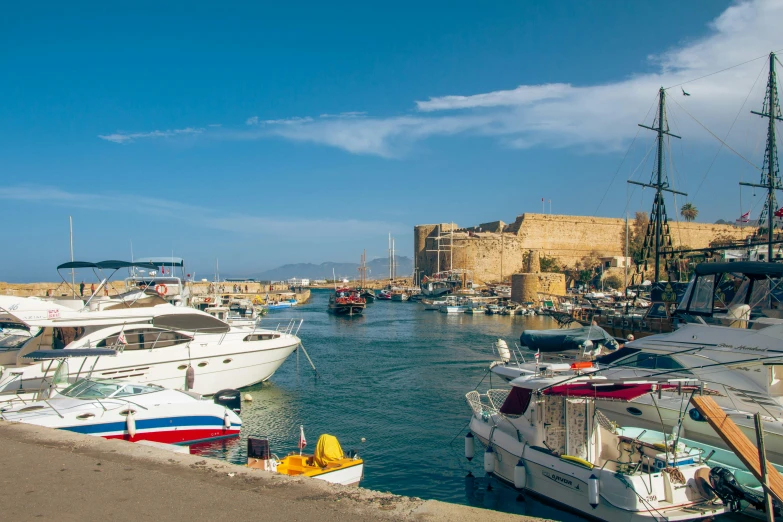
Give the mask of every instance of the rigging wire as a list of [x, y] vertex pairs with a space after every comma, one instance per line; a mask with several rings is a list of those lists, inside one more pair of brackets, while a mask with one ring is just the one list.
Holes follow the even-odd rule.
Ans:
[[746, 158], [741, 154], [734, 149], [723, 140], [716, 135], [678, 103], [674, 100], [671, 100], [679, 107], [692, 119], [705, 130], [716, 139], [720, 142], [728, 149], [754, 168], [759, 171], [762, 169], [756, 165]]
[[[651, 139], [649, 148], [642, 159], [637, 166], [631, 173], [628, 178], [630, 181], [635, 176], [637, 172], [646, 167], [647, 161], [652, 151], [655, 149], [656, 143], [656, 139]], [[631, 199], [634, 195], [638, 185], [633, 185], [629, 194], [627, 189], [626, 205], [623, 211], [623, 214], [627, 214], [631, 201]], [[640, 191], [640, 207], [643, 206], [643, 197], [644, 187]], [[651, 106], [643, 121], [646, 121], [646, 119], [653, 107]], [[653, 101], [653, 106], [656, 104]], [[654, 124], [655, 117], [653, 121]]]
[[[757, 77], [735, 117], [731, 125], [724, 138], [724, 140], [728, 138], [745, 106], [758, 81], [766, 67], [762, 66]], [[693, 197], [695, 199], [704, 183], [716, 160], [725, 143], [721, 140], [721, 145], [716, 152], [696, 191]]]
[[[642, 128], [637, 126], [637, 131], [623, 158], [620, 163], [609, 184], [596, 209], [596, 214], [597, 214], [603, 202], [608, 194], [611, 187], [620, 171], [634, 144]], [[647, 112], [644, 119], [646, 119], [655, 105], [655, 98], [653, 102]]]
[[[746, 61], [735, 65], [730, 66], [721, 70], [717, 71], [698, 77], [694, 79], [685, 81], [665, 88], [664, 90], [667, 90], [697, 81], [732, 69], [752, 62], [760, 59], [769, 57], [769, 53], [763, 55]], [[783, 49], [772, 51], [778, 53]]]

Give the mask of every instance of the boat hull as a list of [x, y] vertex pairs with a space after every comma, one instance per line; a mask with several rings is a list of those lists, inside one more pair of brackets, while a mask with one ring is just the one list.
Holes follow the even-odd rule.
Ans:
[[[192, 343], [150, 350], [126, 350], [115, 357], [85, 358], [83, 368], [89, 368], [94, 364], [93, 377], [126, 380], [142, 383], [155, 383], [171, 389], [184, 389], [187, 369], [189, 365], [194, 369], [195, 377], [191, 391], [204, 395], [211, 395], [222, 389], [247, 387], [268, 380], [300, 343], [299, 338], [294, 335], [282, 333], [277, 338], [248, 342], [242, 340], [252, 333], [275, 335], [279, 333], [265, 330], [248, 329], [223, 336], [207, 335], [203, 340], [198, 337]], [[12, 380], [11, 368], [7, 368], [0, 378], [0, 392], [7, 385], [17, 389], [21, 383], [22, 389], [32, 391], [39, 389], [44, 374], [40, 364], [12, 368], [14, 372], [23, 371], [21, 380]], [[72, 381], [76, 379], [79, 366], [71, 366], [69, 376]]]
[[[239, 417], [233, 412], [220, 405], [188, 396], [182, 398], [183, 402], [156, 404], [157, 400], [166, 401], [165, 396], [154, 400], [151, 393], [147, 396], [131, 396], [129, 401], [114, 399], [76, 401], [56, 397], [45, 404], [49, 407], [39, 407], [36, 403], [8, 412], [3, 412], [2, 417], [7, 421], [31, 424], [109, 439], [119, 439], [132, 442], [149, 441], [170, 444], [191, 444], [239, 436], [242, 423]], [[133, 412], [133, 429], [129, 431], [128, 410]], [[170, 395], [176, 393], [169, 390], [156, 395]]]
[[[524, 491], [543, 497], [567, 509], [597, 520], [610, 520], [614, 522], [635, 522], [663, 520], [675, 521], [702, 518], [725, 512], [722, 506], [706, 506], [700, 511], [676, 507], [665, 509], [661, 507], [651, 512], [635, 497], [629, 495], [627, 486], [615, 477], [615, 473], [597, 468], [589, 469], [571, 464], [559, 458], [519, 442], [516, 437], [506, 433], [501, 429], [494, 429], [472, 416], [470, 424], [471, 432], [482, 445], [487, 446], [490, 442], [495, 453], [492, 475], [514, 488], [514, 469], [521, 458], [525, 462], [527, 480]], [[588, 482], [592, 474], [600, 479], [600, 498], [597, 507], [591, 507], [588, 496], [589, 491]], [[519, 448], [519, 455], [509, 450], [510, 448]], [[652, 495], [663, 497], [662, 493], [653, 491]], [[568, 499], [566, 503], [557, 499]]]
[[329, 312], [335, 315], [347, 315], [345, 316], [361, 315], [365, 308], [365, 306], [356, 304], [357, 305], [330, 305], [328, 309]]

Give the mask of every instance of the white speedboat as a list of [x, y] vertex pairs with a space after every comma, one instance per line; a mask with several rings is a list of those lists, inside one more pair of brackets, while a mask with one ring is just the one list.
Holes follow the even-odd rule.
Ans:
[[31, 364], [23, 358], [31, 351], [56, 347], [58, 340], [65, 338], [71, 341], [63, 347], [70, 349], [114, 348], [120, 351], [117, 357], [101, 359], [95, 363], [94, 375], [99, 378], [120, 378], [142, 383], [153, 382], [170, 388], [191, 390], [208, 396], [222, 389], [246, 387], [267, 380], [297, 347], [300, 341], [296, 334], [301, 324], [301, 320], [293, 320], [275, 330], [262, 329], [258, 327], [233, 327], [199, 310], [167, 304], [140, 308], [126, 308], [104, 311], [77, 311], [49, 302], [27, 298], [0, 296], [0, 308], [28, 326], [41, 328], [41, 332], [17, 351], [3, 354], [5, 367], [0, 375], [0, 392], [20, 389], [37, 390], [45, 373], [40, 364]]
[[224, 390], [215, 395], [214, 401], [204, 400], [197, 394], [175, 390], [170, 390], [154, 384], [131, 383], [121, 380], [89, 378], [80, 380], [53, 396], [39, 402], [8, 405], [0, 408], [0, 419], [7, 421], [26, 423], [112, 439], [122, 439], [134, 442], [144, 440], [173, 444], [189, 444], [239, 436], [242, 423], [238, 415], [241, 399], [237, 390]]
[[466, 457], [473, 458], [475, 439], [487, 448], [483, 455], [485, 471], [519, 490], [543, 497], [595, 519], [624, 522], [692, 520], [713, 517], [727, 511], [721, 500], [715, 498], [708, 484], [710, 469], [698, 453], [678, 445], [670, 448], [647, 444], [621, 434], [596, 406], [596, 397], [622, 402], [661, 389], [677, 389], [677, 384], [646, 382], [627, 383], [588, 376], [581, 376], [566, 383], [564, 377], [513, 380], [511, 390], [489, 390], [485, 395], [473, 390], [465, 396], [473, 412], [470, 422], [470, 432], [466, 438]]

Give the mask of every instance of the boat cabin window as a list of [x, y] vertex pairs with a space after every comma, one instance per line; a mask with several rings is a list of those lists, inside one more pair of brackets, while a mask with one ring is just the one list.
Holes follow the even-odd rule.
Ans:
[[82, 380], [70, 386], [61, 392], [61, 395], [73, 398], [107, 398], [121, 389], [124, 385], [120, 383], [104, 382], [100, 381]]
[[242, 341], [248, 342], [268, 340], [279, 338], [281, 334], [274, 333], [276, 334], [268, 333], [264, 333], [262, 334], [252, 334], [245, 337]]
[[692, 283], [686, 292], [682, 304], [688, 313], [699, 314], [711, 314], [713, 309], [714, 283], [715, 274], [710, 274], [703, 276], [698, 276]]
[[615, 362], [630, 356], [637, 353], [641, 351], [639, 348], [624, 347], [616, 351], [602, 356], [597, 358], [595, 362], [602, 365], [607, 365], [614, 364]]
[[103, 398], [129, 396], [155, 392], [165, 389], [153, 384], [127, 384], [110, 381], [89, 380], [85, 379], [77, 382], [67, 388], [60, 393], [63, 395], [72, 398], [88, 399], [93, 398]]
[[748, 305], [755, 316], [762, 315], [766, 310], [783, 308], [781, 304], [783, 297], [783, 280], [775, 274], [731, 272], [713, 274], [699, 275], [692, 280], [678, 309], [679, 314], [689, 314], [705, 316], [711, 316], [716, 313], [724, 313], [743, 305]]
[[666, 309], [666, 303], [653, 303], [650, 307], [647, 314], [647, 318], [658, 318], [665, 319], [668, 317]]
[[522, 415], [526, 412], [531, 400], [531, 390], [526, 388], [512, 387], [510, 392], [499, 411], [506, 415]]
[[[173, 331], [153, 328], [127, 330], [124, 333], [126, 343], [123, 350], [138, 350], [170, 347], [190, 341], [190, 337]], [[116, 347], [122, 344], [118, 342], [119, 332], [97, 343], [96, 347]]]
[[691, 373], [685, 367], [672, 357], [668, 355], [658, 354], [644, 352], [640, 352], [622, 360], [616, 365], [618, 366], [638, 368], [654, 370], [682, 370], [681, 373]]
[[121, 397], [125, 396], [138, 395], [160, 391], [165, 389], [159, 386], [147, 384], [146, 385], [140, 384], [128, 384], [114, 394], [113, 397]]

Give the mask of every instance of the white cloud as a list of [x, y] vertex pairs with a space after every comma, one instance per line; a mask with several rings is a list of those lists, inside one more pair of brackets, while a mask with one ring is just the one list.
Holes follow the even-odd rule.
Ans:
[[158, 130], [147, 132], [129, 133], [119, 132], [107, 135], [99, 135], [98, 138], [108, 141], [121, 144], [132, 142], [138, 139], [153, 138], [167, 138], [181, 135], [196, 134], [200, 134], [204, 132], [204, 128], [198, 128], [189, 127], [181, 129], [175, 129], [162, 131]]
[[417, 109], [424, 112], [453, 109], [527, 105], [540, 101], [565, 97], [573, 88], [568, 84], [546, 84], [544, 85], [523, 85], [511, 90], [499, 91], [469, 96], [453, 95], [431, 98], [427, 101], [416, 101]]
[[367, 111], [349, 111], [347, 112], [343, 112], [336, 114], [330, 114], [326, 113], [318, 115], [321, 118], [356, 118], [363, 117], [367, 115]]
[[310, 117], [295, 117], [283, 119], [260, 120], [259, 116], [254, 116], [247, 119], [245, 123], [250, 126], [267, 125], [294, 125], [311, 122], [314, 120]]
[[[429, 137], [460, 134], [496, 137], [509, 147], [578, 147], [591, 150], [612, 150], [624, 147], [638, 131], [637, 124], [654, 104], [659, 87], [676, 86], [686, 81], [691, 97], [683, 97], [678, 86], [669, 91], [673, 130], [691, 140], [712, 139], [685, 114], [685, 109], [718, 135], [724, 135], [739, 112], [743, 114], [732, 134], [737, 140], [748, 133], [750, 118], [743, 104], [764, 65], [763, 59], [732, 67], [783, 46], [779, 23], [783, 18], [783, 2], [776, 0], [748, 0], [732, 5], [710, 24], [708, 36], [681, 44], [661, 54], [648, 57], [656, 71], [633, 75], [603, 84], [582, 86], [565, 83], [529, 85], [477, 94], [447, 94], [415, 102], [416, 113], [410, 115], [368, 118], [364, 112], [322, 114], [317, 120], [306, 116], [262, 121], [258, 116], [249, 118], [245, 129], [219, 129], [210, 132], [224, 139], [251, 140], [279, 136], [290, 140], [317, 143], [342, 149], [352, 153], [393, 157], [406, 150], [412, 143]], [[144, 137], [160, 137], [171, 131], [149, 133], [115, 134], [101, 138], [121, 143]], [[762, 76], [754, 92], [763, 92], [764, 80]], [[760, 108], [761, 99], [752, 98]], [[711, 73], [733, 67], [719, 74]]]

